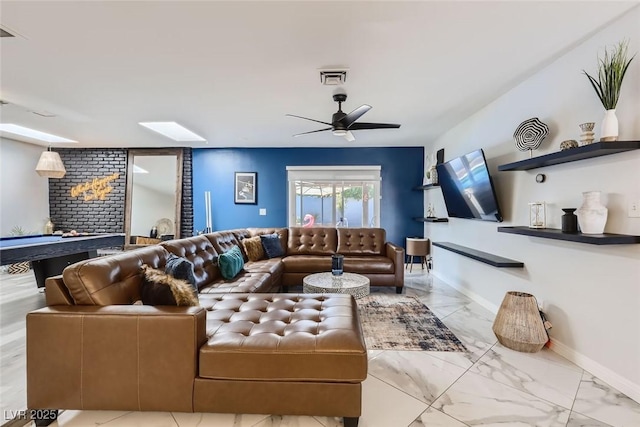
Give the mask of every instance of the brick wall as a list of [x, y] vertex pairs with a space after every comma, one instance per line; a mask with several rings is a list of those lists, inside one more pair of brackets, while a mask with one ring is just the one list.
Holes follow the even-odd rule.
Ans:
[[[87, 232], [93, 233], [102, 232], [124, 233], [126, 181], [128, 149], [119, 149], [106, 148], [102, 149], [55, 149], [60, 155], [67, 171], [63, 179], [49, 179], [49, 194], [50, 214], [56, 230]], [[192, 150], [186, 147], [183, 151], [183, 175], [181, 225], [181, 237], [188, 237], [192, 235], [193, 225], [192, 172]], [[90, 188], [72, 195], [71, 189], [79, 185], [92, 182], [102, 178], [107, 178], [105, 185], [111, 186], [111, 191], [104, 195], [104, 200], [97, 199]], [[113, 174], [118, 174], [116, 179]]]
[[181, 216], [181, 223], [180, 237], [191, 237], [193, 234], [194, 223], [193, 212], [193, 200], [192, 177], [192, 148], [183, 148], [183, 174], [182, 193]]
[[[80, 232], [109, 232], [120, 233], [124, 232], [127, 150], [123, 149], [55, 149], [60, 155], [67, 171], [65, 177], [61, 179], [49, 179], [49, 194], [50, 214], [56, 230], [60, 229], [64, 231], [76, 230]], [[104, 200], [84, 200], [85, 196], [93, 197], [90, 190], [72, 197], [71, 189], [78, 185], [92, 182], [94, 178], [103, 178], [115, 174], [119, 174], [117, 178], [106, 183], [113, 188], [110, 193], [106, 194]]]

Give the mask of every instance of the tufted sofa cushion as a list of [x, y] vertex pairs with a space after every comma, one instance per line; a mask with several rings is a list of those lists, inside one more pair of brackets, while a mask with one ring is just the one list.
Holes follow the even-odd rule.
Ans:
[[337, 252], [346, 255], [383, 255], [385, 250], [386, 234], [385, 230], [381, 228], [339, 228], [337, 231], [338, 237]]
[[161, 244], [166, 250], [193, 263], [197, 290], [214, 280], [221, 277], [217, 262], [218, 253], [214, 248], [210, 240], [204, 235], [197, 236], [176, 240], [166, 241]]
[[356, 303], [350, 295], [338, 294], [226, 294], [207, 300], [208, 305], [202, 304], [207, 310], [207, 326], [208, 342], [200, 349], [199, 376], [204, 378], [285, 381], [303, 381], [362, 382], [367, 376], [367, 354], [358, 317]]
[[296, 255], [330, 255], [336, 253], [337, 245], [337, 233], [336, 228], [314, 227], [309, 228], [299, 227], [290, 227], [289, 232], [287, 250], [287, 256]]

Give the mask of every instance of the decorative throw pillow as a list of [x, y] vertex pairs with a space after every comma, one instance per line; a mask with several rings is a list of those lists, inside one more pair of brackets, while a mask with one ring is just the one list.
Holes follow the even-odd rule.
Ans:
[[198, 292], [196, 285], [196, 281], [193, 263], [186, 259], [175, 255], [176, 254], [169, 254], [165, 267], [165, 273], [169, 274], [175, 278], [185, 281], [191, 285], [196, 293]]
[[229, 280], [233, 278], [243, 269], [244, 265], [244, 259], [240, 250], [239, 246], [235, 246], [228, 251], [224, 253], [219, 255], [218, 260], [218, 264], [221, 274], [224, 279]]
[[146, 305], [162, 305], [185, 306], [198, 306], [198, 300], [193, 290], [193, 287], [183, 280], [177, 279], [172, 276], [167, 274], [160, 270], [151, 267], [147, 265], [142, 265], [143, 279], [141, 287], [141, 294], [142, 302]]
[[278, 233], [272, 233], [274, 234], [261, 235], [260, 237], [264, 252], [267, 258], [272, 258], [284, 256], [284, 251], [282, 247]]
[[256, 237], [246, 238], [241, 241], [246, 253], [249, 260], [252, 261], [258, 261], [264, 258], [264, 252], [260, 236], [254, 236]]

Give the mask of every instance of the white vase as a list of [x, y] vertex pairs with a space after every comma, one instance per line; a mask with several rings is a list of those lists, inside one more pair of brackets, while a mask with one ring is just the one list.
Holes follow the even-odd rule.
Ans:
[[615, 109], [605, 110], [604, 118], [601, 127], [601, 137], [600, 141], [604, 141], [608, 142], [613, 141], [617, 141], [618, 137], [618, 120], [615, 114]]
[[579, 209], [576, 212], [580, 229], [583, 234], [603, 234], [608, 214], [608, 210], [601, 202], [600, 197], [601, 193], [598, 191], [589, 191], [587, 192], [583, 192], [583, 202]]

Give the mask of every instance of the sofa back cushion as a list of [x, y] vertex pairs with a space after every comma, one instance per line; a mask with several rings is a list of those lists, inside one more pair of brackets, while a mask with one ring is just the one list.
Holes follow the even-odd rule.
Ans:
[[309, 228], [301, 227], [290, 227], [289, 232], [287, 250], [286, 255], [330, 255], [336, 253], [337, 245], [337, 232], [335, 228], [323, 227], [313, 227]]
[[218, 253], [214, 248], [211, 241], [204, 235], [191, 237], [182, 239], [166, 241], [161, 244], [167, 251], [190, 261], [194, 267], [195, 285], [198, 290], [221, 277], [217, 263]]
[[63, 279], [76, 305], [97, 305], [101, 306], [119, 304], [131, 304], [140, 299], [140, 287], [142, 280], [142, 275], [141, 265], [146, 264], [154, 268], [164, 269], [168, 252], [158, 244], [109, 256], [89, 259], [69, 266], [63, 271]]
[[[205, 235], [209, 240], [218, 254], [221, 254], [227, 252], [235, 246], [241, 246], [240, 240], [243, 236], [236, 230], [230, 230], [226, 231], [218, 231]], [[246, 256], [243, 252], [243, 258], [244, 256], [246, 261]], [[247, 237], [250, 234], [246, 233]]]
[[386, 233], [384, 229], [380, 228], [338, 228], [338, 241], [337, 252], [346, 255], [383, 255], [385, 251]]

